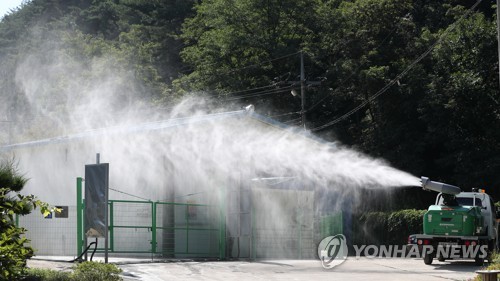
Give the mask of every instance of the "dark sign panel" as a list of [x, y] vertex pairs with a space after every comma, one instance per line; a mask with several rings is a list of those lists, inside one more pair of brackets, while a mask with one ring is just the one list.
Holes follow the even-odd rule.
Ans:
[[109, 171], [109, 164], [107, 163], [101, 164], [85, 165], [85, 203], [84, 230], [87, 237], [106, 237], [108, 189]]
[[55, 206], [56, 210], [57, 209], [59, 210], [54, 212], [55, 216], [55, 218], [68, 218], [69, 216], [69, 211], [68, 206]]

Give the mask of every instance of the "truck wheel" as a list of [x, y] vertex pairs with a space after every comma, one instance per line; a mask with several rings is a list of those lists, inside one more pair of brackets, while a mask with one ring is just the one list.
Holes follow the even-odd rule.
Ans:
[[475, 265], [476, 265], [480, 266], [484, 264], [484, 258], [476, 257], [475, 260]]
[[422, 259], [424, 259], [424, 263], [427, 265], [428, 265], [432, 264], [433, 260], [433, 255], [431, 254], [425, 254], [424, 258]]

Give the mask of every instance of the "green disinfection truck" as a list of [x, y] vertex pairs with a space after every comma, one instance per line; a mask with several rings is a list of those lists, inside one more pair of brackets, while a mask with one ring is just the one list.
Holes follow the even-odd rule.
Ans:
[[433, 205], [429, 206], [428, 210], [423, 217], [423, 234], [415, 234], [410, 236], [409, 243], [417, 244], [425, 264], [431, 264], [434, 258], [443, 261], [450, 259], [474, 259], [477, 264], [482, 264], [485, 259], [489, 259], [491, 252], [497, 248], [498, 226], [496, 219], [499, 214], [491, 197], [482, 190], [474, 189], [470, 192], [463, 192], [459, 187], [443, 183], [432, 181], [425, 177], [421, 177], [422, 189], [439, 192]]

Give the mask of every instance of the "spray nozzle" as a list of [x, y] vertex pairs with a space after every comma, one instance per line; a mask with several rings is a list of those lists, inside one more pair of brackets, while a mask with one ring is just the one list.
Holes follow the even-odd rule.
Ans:
[[429, 180], [429, 178], [425, 177], [421, 177], [422, 188], [425, 190], [432, 191], [430, 190], [446, 194], [455, 195], [461, 193], [461, 189], [459, 187], [439, 182], [437, 182]]

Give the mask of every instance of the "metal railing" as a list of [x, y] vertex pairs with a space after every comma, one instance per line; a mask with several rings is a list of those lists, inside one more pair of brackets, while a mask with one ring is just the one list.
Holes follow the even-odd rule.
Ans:
[[[249, 224], [249, 233], [236, 233], [230, 234], [230, 229], [226, 229], [226, 196], [221, 188], [220, 202], [216, 205], [174, 202], [119, 200], [108, 200], [108, 220], [109, 238], [108, 253], [139, 254], [148, 254], [171, 258], [212, 258], [225, 259], [227, 254], [231, 258], [233, 250], [239, 252], [244, 250], [249, 253], [240, 257], [253, 258], [279, 257], [294, 258], [312, 258], [317, 251], [315, 244], [326, 236], [343, 233], [343, 212], [332, 213], [315, 219], [310, 210], [296, 208], [287, 220], [283, 220], [276, 224], [268, 219], [265, 209], [260, 210], [252, 206]], [[79, 257], [85, 249], [83, 224], [85, 203], [82, 194], [82, 178], [77, 178], [77, 253]], [[107, 249], [101, 247], [96, 250], [101, 253]]]
[[[204, 204], [123, 200], [108, 200], [108, 224], [109, 234], [108, 253], [149, 254], [166, 257], [201, 257], [205, 258], [209, 257], [223, 259], [225, 255], [225, 217], [221, 207], [212, 205]], [[86, 247], [83, 228], [85, 203], [82, 194], [82, 178], [77, 178], [77, 255], [81, 255]], [[104, 252], [106, 248], [98, 248], [96, 252]]]

